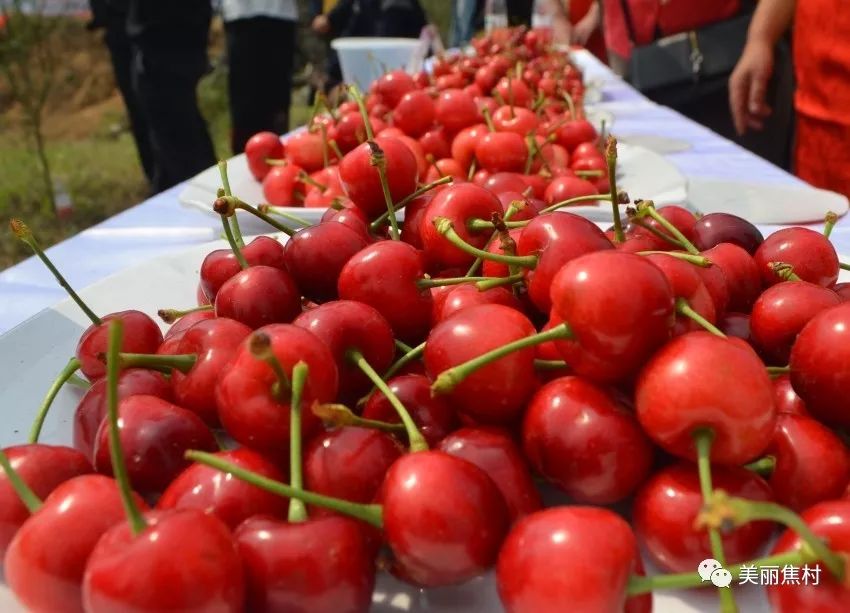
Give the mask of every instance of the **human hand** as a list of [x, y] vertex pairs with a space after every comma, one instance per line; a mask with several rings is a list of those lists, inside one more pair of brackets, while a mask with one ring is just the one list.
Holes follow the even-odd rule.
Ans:
[[556, 44], [562, 44], [566, 45], [570, 43], [572, 26], [568, 18], [563, 15], [555, 15], [552, 20], [552, 26], [553, 42]]
[[743, 135], [748, 129], [761, 130], [764, 125], [764, 120], [773, 112], [765, 100], [768, 85], [773, 72], [774, 58], [772, 46], [766, 42], [757, 40], [748, 42], [729, 80], [729, 89], [730, 107], [735, 128], [739, 135]]
[[578, 45], [584, 46], [599, 25], [596, 19], [592, 18], [592, 15], [588, 14], [572, 27], [571, 42]]
[[326, 15], [320, 14], [315, 17], [312, 22], [311, 27], [313, 31], [319, 34], [327, 34], [330, 30], [330, 23]]

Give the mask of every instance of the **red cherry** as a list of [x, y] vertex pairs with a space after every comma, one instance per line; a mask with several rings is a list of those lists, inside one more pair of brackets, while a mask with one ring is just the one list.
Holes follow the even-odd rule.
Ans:
[[528, 156], [528, 150], [524, 137], [514, 132], [491, 132], [484, 135], [477, 143], [475, 149], [476, 158], [483, 168], [493, 172], [522, 172]]
[[461, 583], [484, 573], [495, 561], [509, 525], [508, 512], [502, 495], [487, 473], [469, 462], [439, 451], [424, 451], [404, 455], [390, 467], [378, 498], [383, 504], [384, 534], [394, 556], [393, 572], [410, 582], [425, 587], [432, 587]]
[[832, 290], [837, 294], [842, 302], [850, 301], [850, 282], [844, 282], [838, 283], [832, 286]]
[[369, 244], [366, 238], [343, 223], [324, 222], [297, 231], [287, 242], [284, 248], [284, 253], [287, 267], [300, 291], [309, 299], [319, 303], [334, 299], [337, 295], [337, 282], [342, 269], [351, 257]]
[[490, 131], [484, 123], [478, 123], [464, 128], [457, 133], [451, 141], [450, 154], [464, 169], [470, 168], [473, 159], [475, 155], [475, 149], [480, 139]]
[[[442, 158], [437, 160], [429, 167], [425, 177], [425, 183], [431, 183], [445, 176], [451, 176], [455, 182], [465, 182], [467, 178], [467, 172], [457, 161], [452, 158]], [[405, 217], [407, 220], [407, 211], [411, 208], [409, 203], [406, 208]]]
[[506, 539], [499, 556], [496, 576], [500, 599], [507, 613], [555, 613], [564, 611], [567, 602], [571, 611], [638, 611], [632, 608], [639, 602], [641, 611], [650, 611], [650, 596], [627, 599], [628, 581], [632, 574], [640, 571], [640, 561], [636, 539], [629, 525], [614, 512], [601, 508], [572, 506], [550, 508], [525, 517], [514, 526]]
[[[154, 396], [134, 395], [121, 400], [118, 411], [121, 440], [128, 462], [127, 469], [133, 488], [144, 496], [159, 494], [189, 463], [184, 457], [185, 450], [196, 449], [212, 451], [217, 449], [216, 441], [211, 431], [195, 413]], [[113, 472], [109, 446], [109, 424], [105, 418], [98, 432], [93, 453], [95, 466], [100, 473], [111, 476]]]
[[[221, 377], [216, 388], [216, 398], [221, 422], [229, 434], [239, 443], [273, 458], [287, 457], [290, 425], [288, 392], [279, 399], [274, 392], [276, 377], [271, 367], [265, 362], [254, 357], [250, 348], [251, 336], [237, 350], [228, 368]], [[303, 406], [310, 407], [313, 401], [330, 402], [337, 396], [338, 375], [334, 359], [326, 345], [308, 330], [287, 324], [274, 324], [260, 329], [257, 333], [263, 333], [271, 339], [271, 350], [288, 377], [297, 362], [302, 360], [309, 366], [309, 374], [304, 394]], [[306, 439], [319, 428], [318, 419], [309, 411], [303, 411], [302, 435]]]
[[481, 291], [471, 284], [462, 284], [453, 287], [449, 286], [439, 297], [435, 296], [432, 321], [434, 325], [465, 309], [483, 304], [499, 304], [513, 308], [521, 312], [522, 304], [511, 291], [503, 287], [496, 287]]
[[470, 183], [463, 183], [448, 187], [433, 198], [422, 217], [419, 229], [424, 248], [427, 252], [430, 260], [434, 261], [445, 267], [456, 266], [465, 267], [472, 263], [474, 257], [462, 251], [448, 241], [435, 227], [434, 222], [439, 218], [449, 219], [458, 235], [465, 241], [478, 248], [484, 248], [493, 231], [472, 231], [467, 226], [467, 222], [472, 219], [480, 219], [489, 220], [493, 214], [502, 212], [501, 204], [494, 194], [488, 190]]
[[773, 439], [766, 453], [775, 459], [775, 466], [770, 478], [770, 483], [778, 502], [795, 510], [800, 511], [820, 502], [835, 499], [841, 496], [850, 480], [850, 455], [841, 439], [830, 430], [815, 420], [807, 417], [785, 413], [779, 415]]
[[[371, 164], [372, 150], [369, 143], [363, 143], [344, 156], [340, 164], [340, 177], [346, 192], [353, 202], [371, 217], [376, 217], [386, 210], [387, 206], [382, 188], [378, 169]], [[393, 203], [397, 203], [416, 189], [418, 170], [416, 158], [407, 145], [399, 139], [388, 137], [377, 137], [374, 142], [383, 150], [386, 166], [386, 175], [390, 193]]]
[[[93, 472], [91, 462], [77, 450], [68, 447], [39, 444], [29, 444], [10, 447], [4, 449], [12, 467], [38, 498], [44, 499], [61, 484], [74, 477]], [[0, 560], [5, 553], [10, 542], [23, 523], [30, 517], [30, 513], [10, 484], [5, 471], [0, 471]]]
[[113, 613], [118, 610], [151, 612], [164, 610], [240, 612], [244, 606], [243, 570], [235, 544], [226, 526], [217, 518], [194, 509], [149, 512], [144, 516], [148, 526], [140, 535], [134, 535], [128, 522], [120, 522], [104, 534], [95, 547], [88, 561], [83, 582], [83, 600], [85, 611], [93, 613]]
[[727, 213], [711, 213], [698, 218], [693, 227], [693, 243], [699, 250], [705, 250], [721, 243], [730, 243], [738, 245], [749, 253], [754, 254], [764, 239], [758, 228], [743, 218]]
[[451, 157], [451, 139], [448, 138], [443, 128], [433, 128], [424, 133], [419, 139], [421, 145], [424, 153], [432, 155], [436, 159], [447, 158]]
[[146, 314], [136, 310], [127, 310], [109, 314], [100, 318], [101, 324], [93, 324], [84, 331], [78, 342], [76, 350], [76, 356], [81, 362], [80, 368], [85, 376], [92, 381], [105, 376], [105, 364], [101, 357], [105, 353], [107, 346], [108, 322], [117, 319], [123, 322], [125, 332], [121, 348], [121, 352], [134, 353], [155, 353], [163, 340], [162, 333], [157, 323]]
[[284, 156], [284, 147], [278, 135], [272, 132], [259, 132], [253, 136], [246, 142], [245, 149], [245, 155], [248, 166], [251, 173], [257, 181], [262, 181], [272, 168], [267, 162], [268, 159], [282, 159]]
[[291, 322], [301, 311], [301, 299], [299, 290], [287, 271], [267, 266], [252, 266], [237, 273], [224, 284], [216, 295], [215, 304], [216, 317], [232, 319], [254, 329], [270, 324]]
[[835, 283], [839, 270], [838, 258], [832, 244], [822, 233], [803, 227], [794, 227], [782, 229], [768, 236], [755, 252], [754, 258], [758, 266], [765, 286], [776, 284], [782, 280], [770, 266], [772, 262], [780, 262], [790, 265], [797, 276], [803, 280], [827, 287]]
[[494, 427], [469, 427], [457, 430], [443, 439], [438, 446], [441, 451], [465, 460], [477, 466], [487, 473], [502, 493], [512, 523], [540, 509], [541, 501], [527, 464], [519, 448], [507, 431]]
[[701, 253], [706, 257], [718, 268], [723, 272], [729, 296], [727, 310], [748, 313], [761, 291], [761, 280], [757, 264], [753, 258], [743, 249], [730, 243], [721, 243]]
[[556, 131], [557, 142], [571, 152], [582, 143], [595, 141], [597, 137], [596, 131], [592, 124], [586, 120], [574, 119], [567, 122]]
[[[190, 508], [214, 515], [233, 530], [245, 520], [256, 515], [276, 517], [286, 517], [287, 500], [246, 483], [218, 470], [197, 463], [189, 466], [172, 481], [158, 501], [157, 508], [161, 510]], [[246, 448], [239, 448], [234, 450], [218, 452], [217, 456], [242, 468], [259, 474], [273, 480], [282, 480], [283, 476], [277, 466], [259, 454]]]
[[479, 113], [472, 96], [460, 89], [446, 89], [440, 93], [434, 105], [436, 121], [440, 124], [450, 133], [455, 133], [479, 121]]
[[512, 106], [525, 107], [529, 106], [532, 101], [533, 96], [528, 86], [520, 79], [506, 76], [499, 81], [495, 89], [502, 99]]
[[[230, 249], [221, 249], [210, 252], [205, 258], [201, 265], [200, 271], [201, 285], [207, 297], [213, 300], [222, 285], [241, 270], [239, 263]], [[272, 237], [260, 236], [248, 243], [242, 250], [243, 255], [250, 266], [264, 265], [282, 269], [286, 268], [283, 245]]]
[[[684, 298], [688, 303], [690, 307], [712, 324], [716, 321], [716, 310], [711, 296], [702, 280], [698, 267], [688, 262], [667, 254], [659, 253], [653, 253], [645, 256], [662, 271], [667, 279], [676, 298]], [[680, 335], [688, 332], [702, 329], [700, 325], [685, 316], [677, 315], [676, 322], [673, 328], [673, 335]]]
[[[444, 438], [459, 427], [457, 415], [442, 396], [435, 396], [431, 394], [429, 379], [422, 374], [405, 374], [387, 380], [387, 385], [399, 399], [430, 446], [436, 445]], [[363, 411], [363, 417], [390, 423], [400, 423], [400, 418], [383, 393], [373, 392], [367, 401]]]
[[[374, 430], [356, 427], [343, 427], [315, 436], [307, 447], [304, 458], [304, 486], [311, 491], [360, 503], [371, 503], [375, 498], [389, 468], [404, 452], [401, 444], [388, 434]], [[310, 512], [314, 515], [334, 515], [332, 511], [313, 507]]]
[[676, 456], [692, 460], [696, 458], [693, 436], [696, 430], [707, 427], [715, 433], [710, 455], [713, 462], [726, 465], [745, 463], [763, 454], [772, 436], [776, 415], [772, 385], [762, 362], [751, 348], [740, 340], [719, 337], [707, 332], [692, 332], [676, 338], [660, 349], [640, 373], [635, 390], [635, 403], [637, 416], [646, 433], [660, 446]]
[[[694, 529], [694, 523], [704, 503], [696, 467], [691, 464], [679, 463], [665, 468], [653, 475], [639, 491], [634, 502], [632, 514], [636, 535], [656, 565], [669, 572], [691, 572], [705, 559], [713, 557], [707, 529]], [[729, 532], [722, 532], [723, 550], [730, 565], [755, 558], [770, 538], [774, 527], [771, 522], [759, 521], [744, 524]], [[754, 472], [738, 467], [712, 467], [713, 486], [733, 496], [755, 501], [772, 501], [773, 497], [770, 486]]]
[[320, 169], [324, 166], [324, 157], [325, 145], [320, 132], [312, 132], [308, 130], [302, 130], [293, 134], [287, 138], [285, 143], [286, 151], [286, 158], [291, 164], [302, 168], [305, 172], [310, 173]]
[[[335, 140], [340, 149], [343, 153], [347, 153], [362, 143], [367, 139], [367, 135], [365, 125], [362, 116], [356, 108], [354, 110], [347, 112], [341, 114], [336, 126], [336, 136]], [[371, 124], [374, 130], [377, 122], [370, 119]]]
[[[497, 172], [487, 177], [482, 186], [497, 195], [506, 192], [521, 194], [527, 189], [528, 185], [525, 180], [525, 175], [512, 172]], [[517, 220], [517, 216], [512, 219]]]
[[775, 400], [778, 413], [788, 413], [806, 417], [810, 417], [804, 403], [793, 389], [789, 375], [781, 375], [776, 377], [772, 380], [774, 388]]
[[379, 311], [388, 321], [397, 337], [407, 342], [420, 342], [427, 332], [431, 314], [431, 299], [429, 291], [420, 289], [415, 283], [424, 277], [424, 259], [422, 253], [408, 244], [398, 241], [381, 241], [363, 249], [348, 260], [340, 274], [338, 284], [340, 298], [365, 303]]
[[[5, 580], [17, 598], [29, 611], [51, 613], [82, 611], [82, 582], [87, 561], [100, 537], [109, 529], [125, 520], [125, 512], [115, 480], [99, 475], [82, 475], [65, 482], [55, 489], [36, 513], [25, 522], [11, 543], [4, 559]], [[135, 495], [137, 505], [145, 509], [144, 502]]]
[[[850, 590], [844, 583], [833, 577], [822, 563], [808, 565], [820, 568], [819, 581], [798, 584], [772, 585], [767, 587], [767, 593], [772, 608], [780, 613], [794, 613], [804, 611], [840, 612], [845, 610], [850, 597]], [[802, 518], [817, 538], [824, 540], [829, 544], [830, 549], [843, 557], [850, 553], [850, 500], [837, 500], [817, 504], [802, 513]], [[802, 543], [795, 531], [789, 529], [782, 534], [771, 553], [775, 554], [800, 550]]]
[[268, 203], [275, 206], [299, 206], [304, 199], [305, 191], [301, 176], [304, 171], [301, 167], [294, 164], [289, 164], [282, 166], [275, 166], [268, 172], [263, 180], [263, 196]]
[[669, 338], [673, 314], [673, 294], [664, 274], [645, 257], [613, 250], [605, 250], [586, 254], [565, 264], [552, 281], [551, 294], [554, 312], [571, 327], [574, 339], [557, 342], [559, 350], [576, 373], [597, 382], [614, 382], [633, 376], [653, 352]]
[[288, 523], [264, 517], [254, 517], [242, 524], [234, 535], [246, 573], [248, 610], [257, 612], [286, 611], [307, 611], [343, 613], [366, 613], [371, 605], [375, 579], [375, 564], [373, 547], [360, 522], [340, 517], [323, 517], [296, 523]]
[[518, 107], [501, 106], [492, 113], [492, 121], [497, 131], [504, 132], [513, 132], [524, 138], [528, 134], [536, 131], [539, 122], [537, 117], [534, 112], [526, 108]]
[[[489, 260], [483, 260], [482, 270], [483, 276], [494, 277], [507, 277], [510, 273], [508, 265], [500, 262], [496, 262]], [[490, 242], [486, 249], [489, 253], [504, 254], [504, 250], [502, 248], [501, 241], [496, 240]], [[509, 235], [513, 240], [517, 244], [524, 228], [515, 228], [509, 230]]]
[[567, 376], [556, 379], [543, 386], [531, 399], [523, 421], [522, 435], [524, 450], [535, 470], [579, 503], [609, 504], [628, 497], [648, 475], [652, 464], [652, 447], [632, 414], [602, 390], [578, 377]]
[[384, 74], [373, 83], [371, 90], [385, 101], [390, 108], [395, 108], [407, 93], [416, 90], [416, 84], [412, 76], [402, 70], [394, 70]]
[[532, 219], [523, 230], [517, 243], [517, 255], [538, 255], [538, 262], [535, 268], [527, 273], [527, 283], [529, 296], [537, 308], [544, 313], [549, 312], [552, 304], [550, 296], [553, 278], [567, 262], [588, 253], [614, 248], [604, 234], [593, 222], [573, 214], [562, 212], [555, 212]]
[[[204, 311], [197, 311], [188, 313], [182, 316], [168, 328], [164, 335], [164, 341], [171, 340], [179, 340], [191, 326], [198, 322], [211, 319], [215, 317], [214, 312], [209, 309]], [[160, 349], [157, 353], [162, 353]]]
[[435, 107], [433, 99], [423, 90], [407, 92], [395, 107], [393, 114], [393, 123], [400, 128], [408, 135], [412, 137], [419, 137], [429, 130], [434, 121], [435, 113]]
[[[426, 370], [432, 378], [444, 371], [511, 342], [519, 340], [535, 333], [534, 327], [526, 317], [514, 309], [500, 305], [491, 304], [473, 307], [459, 312], [433, 328], [426, 342], [424, 357]], [[503, 424], [509, 423], [519, 417], [536, 384], [533, 365], [534, 347], [528, 347], [498, 359], [477, 370], [455, 386], [447, 398], [455, 409], [482, 423]]]
[[845, 427], [850, 425], [850, 395], [846, 394], [850, 386], [850, 369], [846, 368], [850, 360], [850, 344], [847, 339], [850, 328], [850, 304], [842, 303], [818, 314], [804, 326], [792, 348], [790, 359], [790, 377], [794, 389], [805, 404], [812, 416], [826, 423]]
[[[107, 413], [107, 383], [105, 378], [95, 381], [82, 397], [75, 412], [73, 431], [74, 447], [92, 460], [97, 433]], [[139, 368], [121, 370], [118, 380], [118, 400], [141, 394], [155, 396], [167, 401], [173, 400], [173, 391], [170, 381], [160, 372]]]
[[750, 325], [754, 342], [772, 364], [783, 365], [787, 363], [794, 340], [804, 325], [820, 312], [841, 302], [838, 296], [830, 289], [803, 281], [787, 281], [768, 287], [757, 299], [752, 309]]
[[[544, 196], [544, 201], [548, 204], [553, 204], [581, 196], [595, 195], [599, 192], [591, 182], [570, 175], [554, 177], [546, 189]], [[585, 204], [593, 205], [593, 201], [590, 201]]]

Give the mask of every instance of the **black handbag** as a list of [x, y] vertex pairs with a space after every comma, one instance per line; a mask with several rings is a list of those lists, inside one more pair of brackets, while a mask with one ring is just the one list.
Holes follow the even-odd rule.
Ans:
[[628, 64], [627, 80], [642, 93], [649, 93], [690, 84], [709, 83], [720, 78], [725, 82], [740, 57], [746, 42], [748, 28], [753, 14], [749, 12], [693, 30], [659, 38], [647, 45], [634, 45], [635, 38], [633, 22], [628, 0], [620, 0], [625, 19], [628, 36], [634, 46]]

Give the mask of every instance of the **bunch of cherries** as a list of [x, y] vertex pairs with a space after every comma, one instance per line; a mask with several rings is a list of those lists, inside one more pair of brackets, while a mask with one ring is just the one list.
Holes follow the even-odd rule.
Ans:
[[[574, 102], [582, 91], [578, 73], [536, 31], [506, 30], [476, 42], [477, 56], [438, 60], [431, 76], [388, 73], [371, 87], [284, 141], [263, 133], [252, 139], [247, 159], [267, 192], [329, 208], [322, 223], [293, 230], [270, 205], [252, 206], [230, 192], [225, 165], [215, 205], [230, 246], [210, 252], [201, 264], [197, 308], [160, 310], [169, 330], [135, 309], [98, 316], [70, 288], [22, 221], [12, 221], [13, 233], [32, 247], [92, 321], [36, 414], [29, 442], [0, 451], [0, 550], [6, 582], [31, 611], [367, 611], [379, 567], [423, 589], [465, 583], [493, 569], [504, 610], [521, 613], [650, 611], [652, 590], [705, 586], [695, 569], [707, 557], [738, 574], [743, 564], [813, 565], [822, 569], [820, 584], [769, 586], [769, 602], [780, 612], [850, 610], [850, 457], [842, 437], [850, 422], [850, 288], [837, 281], [841, 265], [826, 230], [792, 227], [765, 237], [748, 221], [730, 214], [695, 215], [685, 208], [636, 200], [620, 218], [629, 196], [616, 188], [616, 140], [602, 144]], [[86, 387], [74, 417], [73, 448], [37, 442], [51, 403], [66, 382]], [[289, 237], [243, 240], [235, 211], [257, 214]], [[608, 231], [568, 211], [571, 205], [611, 205], [614, 223]], [[568, 503], [543, 509], [541, 490], [557, 490]], [[736, 611], [734, 589], [719, 588], [721, 610]], [[669, 574], [645, 576], [640, 551]], [[607, 507], [630, 503], [630, 523]], [[763, 559], [779, 525], [783, 531]]]

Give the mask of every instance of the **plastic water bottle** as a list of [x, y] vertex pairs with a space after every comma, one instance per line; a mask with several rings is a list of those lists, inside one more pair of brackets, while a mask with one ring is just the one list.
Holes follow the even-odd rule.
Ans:
[[507, 7], [506, 0], [486, 0], [484, 17], [485, 29], [486, 33], [491, 33], [495, 29], [507, 27], [508, 23]]

